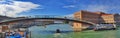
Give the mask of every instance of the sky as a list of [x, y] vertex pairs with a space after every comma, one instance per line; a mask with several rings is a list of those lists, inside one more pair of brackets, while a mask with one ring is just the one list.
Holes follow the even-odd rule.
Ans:
[[115, 14], [116, 13], [120, 13], [119, 9], [120, 11], [120, 0], [0, 0], [0, 15], [4, 15], [12, 17], [20, 16], [24, 16], [39, 15], [56, 15], [60, 16], [58, 15], [62, 16], [60, 15], [65, 16], [71, 16], [76, 12], [81, 10], [85, 10], [93, 12], [95, 12], [99, 11], [107, 13], [111, 13]]

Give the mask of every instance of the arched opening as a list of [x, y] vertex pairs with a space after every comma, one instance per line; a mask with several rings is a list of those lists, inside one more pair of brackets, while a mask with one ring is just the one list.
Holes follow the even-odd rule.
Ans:
[[[37, 38], [37, 37], [44, 38], [46, 38], [42, 36], [54, 36], [55, 33], [56, 35], [56, 30], [59, 29], [60, 30], [60, 34], [65, 34], [73, 32], [72, 26], [71, 26], [68, 24], [50, 24], [52, 25], [47, 25], [46, 28], [43, 26], [35, 26], [29, 27], [29, 31], [31, 31], [31, 37], [33, 38]], [[35, 37], [35, 36], [36, 36], [36, 37]]]

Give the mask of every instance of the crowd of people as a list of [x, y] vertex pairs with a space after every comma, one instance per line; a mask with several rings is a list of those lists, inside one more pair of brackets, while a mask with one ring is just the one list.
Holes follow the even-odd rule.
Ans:
[[15, 32], [6, 32], [5, 34], [5, 38], [26, 38], [26, 34], [28, 33], [24, 32], [22, 33], [14, 31]]

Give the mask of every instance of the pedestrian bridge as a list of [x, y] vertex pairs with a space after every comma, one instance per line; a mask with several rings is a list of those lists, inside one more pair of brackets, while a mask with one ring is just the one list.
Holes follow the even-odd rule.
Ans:
[[82, 20], [78, 18], [71, 17], [67, 16], [55, 16], [43, 15], [39, 16], [41, 15], [37, 16], [25, 16], [25, 18], [21, 18], [17, 19], [18, 18], [14, 19], [4, 20], [0, 22], [0, 24], [5, 24], [13, 22], [23, 21], [27, 20], [31, 21], [30, 20], [42, 19], [53, 20], [62, 20], [75, 22], [82, 23], [84, 23], [92, 25], [97, 25], [95, 23], [83, 20]]
[[[83, 20], [79, 19], [80, 18], [76, 18], [65, 16], [51, 16], [45, 15], [43, 16], [27, 16], [24, 18], [18, 18], [6, 20], [1, 21], [0, 24], [1, 26], [5, 26], [3, 25], [8, 26], [9, 26], [9, 30], [10, 29], [23, 28], [25, 25], [25, 29], [26, 28], [33, 26], [34, 26], [35, 23], [32, 21], [37, 20], [42, 20], [40, 19], [45, 20], [43, 19], [48, 20], [53, 20], [57, 21], [55, 20], [67, 21], [71, 22], [75, 23], [73, 22], [78, 23], [82, 23], [90, 25], [94, 25], [92, 26], [97, 25], [95, 23]], [[73, 25], [74, 32], [75, 31], [80, 31], [84, 28], [80, 26], [84, 26], [82, 25]], [[34, 23], [29, 23], [29, 22], [33, 22]], [[28, 23], [28, 25], [25, 24]], [[20, 22], [22, 23], [19, 23]], [[76, 28], [76, 26], [77, 26], [77, 27]]]

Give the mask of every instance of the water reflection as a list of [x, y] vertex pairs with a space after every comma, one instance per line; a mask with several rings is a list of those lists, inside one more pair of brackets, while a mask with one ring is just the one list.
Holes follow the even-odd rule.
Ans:
[[54, 38], [62, 38], [62, 37], [61, 33], [55, 33], [54, 36]]
[[[51, 37], [51, 38], [62, 38], [63, 35], [65, 35], [67, 33], [73, 32], [72, 26], [69, 25], [69, 24], [52, 24], [52, 25], [47, 25], [45, 29], [44, 26], [34, 26], [29, 28], [30, 31], [31, 31], [31, 34], [33, 38], [38, 38], [38, 37], [45, 38], [45, 36], [49, 36], [50, 35], [50, 37], [49, 38]], [[56, 29], [59, 29], [59, 31], [60, 33], [56, 33]], [[35, 36], [38, 36], [38, 37]], [[51, 37], [52, 36], [52, 37]], [[47, 38], [47, 37], [46, 38]]]
[[[34, 26], [29, 28], [30, 31], [32, 32], [31, 35], [32, 38], [120, 38], [119, 36], [120, 34], [120, 29], [116, 30], [102, 31], [96, 31], [88, 30], [80, 32], [73, 32], [72, 26], [71, 26], [67, 24], [55, 24], [51, 25], [46, 26], [46, 28], [43, 27], [45, 26]], [[56, 33], [56, 29], [60, 29], [60, 33]]]

